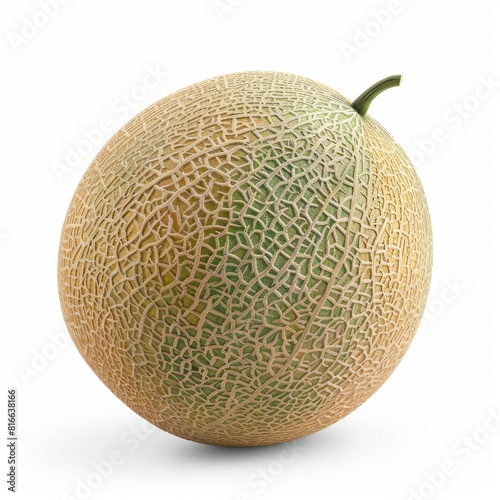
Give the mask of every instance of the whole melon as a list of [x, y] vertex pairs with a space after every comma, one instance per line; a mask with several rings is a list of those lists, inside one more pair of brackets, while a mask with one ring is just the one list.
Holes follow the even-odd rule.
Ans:
[[58, 282], [63, 314], [70, 333], [81, 355], [106, 386], [139, 415], [169, 433], [198, 442], [228, 446], [255, 446], [283, 442], [314, 433], [347, 415], [373, 394], [390, 375], [406, 351], [416, 331], [428, 293], [432, 262], [430, 218], [422, 186], [408, 157], [385, 129], [365, 113], [370, 102], [383, 89], [399, 84], [399, 77], [389, 77], [370, 88], [353, 103], [327, 86], [297, 75], [272, 72], [244, 72], [208, 79], [165, 97], [132, 119], [103, 148], [82, 177], [67, 212], [59, 249]]

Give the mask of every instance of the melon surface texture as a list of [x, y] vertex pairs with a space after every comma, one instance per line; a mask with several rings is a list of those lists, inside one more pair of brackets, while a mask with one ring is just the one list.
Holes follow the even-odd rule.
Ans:
[[347, 415], [373, 394], [394, 370], [409, 346], [423, 313], [431, 276], [432, 243], [430, 219], [422, 186], [406, 154], [382, 126], [365, 113], [372, 95], [366, 95], [355, 105], [327, 86], [296, 75], [271, 72], [248, 72], [222, 76], [198, 83], [161, 99], [131, 120], [103, 148], [86, 171], [74, 194], [64, 224], [59, 251], [58, 284], [63, 313], [69, 332], [84, 360], [113, 393], [146, 420], [177, 436], [204, 443], [229, 446], [253, 446], [284, 442], [316, 432]]

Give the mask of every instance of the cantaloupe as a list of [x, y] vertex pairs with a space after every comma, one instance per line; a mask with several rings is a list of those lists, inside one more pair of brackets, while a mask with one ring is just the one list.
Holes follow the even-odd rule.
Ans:
[[246, 72], [212, 78], [165, 97], [132, 119], [106, 144], [85, 173], [73, 197], [63, 227], [59, 256], [58, 283], [64, 318], [76, 346], [93, 371], [126, 404], [145, 419], [168, 432], [196, 442], [230, 446], [255, 446], [283, 442], [313, 433], [341, 419], [370, 397], [391, 374], [410, 344], [422, 314], [430, 282], [432, 255], [431, 225], [424, 192], [411, 162], [396, 141], [366, 111], [373, 96], [400, 81], [394, 76], [372, 87], [353, 103], [326, 86], [301, 76], [272, 72]]

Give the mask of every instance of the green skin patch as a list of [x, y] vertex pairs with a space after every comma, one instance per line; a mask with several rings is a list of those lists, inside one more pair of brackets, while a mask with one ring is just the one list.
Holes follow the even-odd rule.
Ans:
[[[357, 114], [340, 109], [314, 121], [304, 116], [305, 125], [294, 128], [294, 137], [283, 141], [269, 139], [279, 135], [280, 129], [265, 128], [266, 136], [259, 137], [243, 149], [235, 148], [229, 162], [207, 175], [219, 175], [222, 169], [231, 181], [225, 190], [218, 189], [218, 212], [208, 224], [200, 220], [201, 253], [198, 246], [180, 255], [169, 255], [176, 260], [164, 264], [177, 266], [177, 283], [164, 294], [154, 311], [169, 311], [168, 315], [157, 319], [168, 325], [167, 342], [159, 351], [162, 363], [168, 364], [169, 384], [181, 383], [184, 390], [193, 389], [192, 395], [202, 404], [214, 393], [220, 401], [223, 381], [220, 371], [243, 386], [257, 380], [263, 383], [287, 367], [294, 370], [295, 395], [311, 390], [302, 380], [307, 371], [306, 365], [316, 362], [323, 351], [314, 347], [319, 338], [328, 349], [329, 338], [332, 343], [330, 357], [321, 356], [321, 372], [328, 370], [341, 376], [352, 336], [363, 332], [356, 317], [370, 298], [370, 289], [361, 283], [361, 262], [356, 253], [362, 228], [362, 214], [366, 213], [369, 172], [363, 148], [361, 128]], [[193, 206], [185, 205], [179, 216], [186, 226], [195, 225], [199, 210], [199, 199], [193, 199]], [[268, 394], [274, 398], [283, 397], [276, 386]], [[241, 398], [233, 396], [235, 404], [245, 400], [246, 394], [241, 392]], [[338, 343], [338, 330], [342, 330], [342, 344]], [[316, 147], [310, 148], [310, 137], [315, 139]]]

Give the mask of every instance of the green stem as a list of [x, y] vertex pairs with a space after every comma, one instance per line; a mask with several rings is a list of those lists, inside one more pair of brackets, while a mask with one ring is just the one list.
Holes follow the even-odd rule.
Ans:
[[402, 75], [394, 75], [383, 79], [373, 85], [364, 92], [356, 99], [352, 102], [351, 106], [362, 116], [366, 114], [371, 103], [374, 98], [379, 94], [387, 89], [395, 86], [399, 86], [402, 80]]

